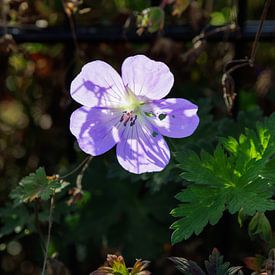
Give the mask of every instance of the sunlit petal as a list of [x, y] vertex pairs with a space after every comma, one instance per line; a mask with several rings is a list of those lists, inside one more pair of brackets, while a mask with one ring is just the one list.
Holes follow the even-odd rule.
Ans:
[[177, 138], [181, 138], [189, 136], [194, 132], [197, 127], [199, 123], [199, 118], [197, 114], [198, 107], [194, 104], [187, 100], [179, 98], [171, 98], [167, 99], [156, 100], [144, 105], [143, 110], [148, 116], [148, 118], [153, 125], [159, 130], [160, 134], [170, 137]]
[[174, 78], [168, 67], [163, 62], [159, 62], [152, 60], [147, 57], [143, 55], [137, 55], [135, 56], [129, 57], [123, 62], [122, 67], [122, 78], [125, 85], [127, 87], [134, 93], [138, 96], [143, 97], [150, 99], [160, 99], [166, 96], [170, 91], [172, 87], [174, 82]]
[[72, 113], [70, 121], [70, 129], [76, 138], [81, 149], [85, 152], [93, 156], [100, 155], [111, 149], [119, 140], [118, 130], [116, 126], [120, 118], [120, 114], [112, 110], [108, 109], [81, 107]]
[[161, 135], [154, 130], [149, 124], [145, 124], [141, 125], [138, 121], [134, 126], [130, 127], [125, 127], [121, 140], [117, 145], [117, 157], [119, 162], [122, 167], [130, 172], [137, 174], [148, 172], [155, 172], [163, 170], [169, 162], [170, 158], [170, 151], [167, 144]]
[[94, 61], [89, 63], [88, 63], [83, 67], [81, 71], [72, 82], [70, 91], [73, 99], [83, 105], [89, 107], [115, 107], [121, 105], [125, 97], [125, 88], [121, 78], [117, 72], [108, 64], [102, 61]]

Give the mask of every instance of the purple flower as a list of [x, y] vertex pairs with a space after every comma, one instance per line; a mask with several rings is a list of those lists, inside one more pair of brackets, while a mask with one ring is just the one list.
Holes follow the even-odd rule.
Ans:
[[173, 85], [174, 78], [168, 67], [164, 63], [154, 61], [143, 55], [129, 57], [122, 63], [122, 78], [109, 64], [98, 60], [86, 64], [71, 84], [71, 97], [83, 106], [72, 113], [70, 121], [70, 130], [76, 138], [81, 149], [88, 154], [95, 156], [103, 154], [116, 145], [116, 152], [118, 160], [122, 167], [131, 172], [138, 174], [163, 170], [170, 160], [170, 150], [162, 135], [177, 138], [189, 137], [198, 126], [197, 106], [184, 99], [178, 98], [161, 99], [169, 93]]

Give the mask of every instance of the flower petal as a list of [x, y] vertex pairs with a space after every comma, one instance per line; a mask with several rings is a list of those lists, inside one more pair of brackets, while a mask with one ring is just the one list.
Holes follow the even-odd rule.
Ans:
[[83, 105], [89, 107], [115, 107], [120, 105], [124, 97], [125, 92], [125, 88], [121, 78], [117, 72], [108, 64], [102, 61], [95, 61], [85, 64], [81, 71], [72, 82], [70, 92], [73, 99]]
[[117, 145], [116, 151], [118, 160], [121, 166], [125, 169], [132, 173], [139, 174], [147, 172], [154, 172], [163, 170], [169, 162], [170, 158], [170, 151], [168, 146], [163, 137], [159, 134], [148, 124], [142, 125], [137, 121], [135, 125], [131, 127], [132, 126], [125, 127], [121, 140]]
[[110, 109], [91, 108], [85, 107], [81, 107], [72, 113], [70, 120], [70, 129], [72, 133], [77, 139], [79, 145], [82, 150], [87, 153], [94, 156], [102, 154], [111, 149], [119, 140], [119, 136], [117, 127], [120, 117], [120, 112], [114, 111]]
[[174, 78], [168, 67], [163, 63], [154, 61], [143, 55], [137, 55], [135, 56], [129, 57], [123, 62], [122, 67], [122, 77], [125, 87], [128, 87], [132, 92], [138, 96], [143, 96], [149, 99], [160, 99], [164, 97], [168, 94], [172, 87], [174, 82]]
[[178, 98], [168, 98], [170, 99], [155, 100], [151, 102], [144, 105], [142, 110], [147, 113], [148, 118], [153, 125], [159, 130], [160, 134], [170, 137], [177, 138], [181, 138], [189, 136], [194, 132], [197, 127], [199, 123], [199, 118], [197, 115], [197, 111], [198, 107], [189, 101], [184, 99]]

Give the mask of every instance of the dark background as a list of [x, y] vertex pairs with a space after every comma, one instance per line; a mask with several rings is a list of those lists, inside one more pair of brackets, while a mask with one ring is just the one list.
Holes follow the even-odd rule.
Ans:
[[[150, 6], [158, 6], [161, 1], [129, 1], [125, 0], [95, 1], [46, 1], [38, 0], [28, 1], [18, 0], [7, 3], [1, 2], [0, 56], [0, 217], [2, 225], [0, 231], [0, 274], [39, 274], [38, 268], [42, 265], [43, 254], [41, 248], [41, 243], [35, 221], [38, 206], [40, 234], [46, 234], [49, 203], [32, 204], [15, 209], [9, 206], [9, 194], [22, 178], [40, 166], [44, 166], [48, 174], [66, 174], [86, 157], [79, 149], [69, 130], [69, 119], [71, 112], [79, 106], [69, 96], [69, 84], [85, 63], [97, 59], [104, 60], [120, 71], [120, 66], [126, 57], [140, 53], [167, 64], [175, 76], [175, 83], [169, 97], [183, 97], [198, 104], [201, 123], [195, 135], [184, 140], [169, 140], [171, 150], [182, 150], [195, 144], [212, 151], [219, 136], [238, 136], [243, 129], [274, 110], [275, 97], [274, 78], [275, 57], [274, 36], [274, 21], [267, 21], [263, 31], [263, 39], [258, 46], [255, 67], [239, 69], [234, 75], [237, 97], [232, 113], [228, 112], [224, 102], [221, 81], [224, 65], [234, 58], [242, 58], [249, 55], [258, 24], [249, 20], [260, 20], [264, 0], [236, 1], [192, 1], [188, 8], [179, 16], [172, 15], [173, 5], [165, 6], [165, 29], [152, 33], [146, 31], [140, 36], [136, 34], [135, 14]], [[84, 196], [71, 206], [66, 202], [71, 198], [67, 191], [60, 194], [55, 206], [52, 238], [50, 246], [50, 254], [56, 254], [59, 262], [52, 264], [65, 269], [64, 265], [74, 274], [88, 274], [104, 262], [107, 253], [122, 253], [130, 267], [136, 258], [151, 260], [150, 270], [155, 274], [176, 274], [174, 266], [166, 257], [172, 256], [184, 257], [201, 262], [216, 247], [235, 265], [243, 265], [243, 257], [266, 253], [266, 247], [258, 240], [251, 241], [247, 233], [247, 226], [240, 228], [236, 217], [226, 214], [216, 226], [207, 226], [202, 234], [172, 247], [170, 243], [170, 226], [174, 220], [169, 213], [178, 204], [174, 197], [185, 185], [173, 157], [168, 167], [161, 173], [138, 175], [129, 174], [118, 165], [114, 150], [94, 158], [85, 174], [83, 182]], [[195, 49], [191, 40], [202, 30], [208, 31], [220, 26], [239, 22], [239, 27], [232, 31], [219, 32], [203, 41], [205, 46]], [[268, 14], [268, 20], [274, 19], [275, 7], [273, 2]], [[74, 187], [76, 173], [67, 179]], [[130, 23], [125, 27], [126, 20]]]

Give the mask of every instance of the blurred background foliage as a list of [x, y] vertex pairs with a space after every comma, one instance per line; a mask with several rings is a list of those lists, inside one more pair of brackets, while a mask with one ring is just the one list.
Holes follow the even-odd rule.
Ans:
[[[27, 205], [13, 206], [8, 195], [17, 185], [20, 179], [41, 166], [45, 167], [47, 175], [66, 174], [85, 158], [69, 131], [69, 114], [79, 106], [69, 96], [69, 84], [84, 63], [100, 58], [111, 64], [119, 71], [121, 63], [127, 56], [142, 53], [167, 64], [175, 76], [175, 84], [169, 97], [184, 97], [198, 104], [201, 122], [194, 136], [181, 140], [168, 140], [172, 151], [183, 152], [187, 149], [199, 150], [203, 148], [212, 154], [219, 137], [231, 136], [236, 137], [247, 128], [255, 128], [255, 122], [274, 112], [275, 102], [274, 69], [275, 65], [275, 48], [271, 41], [259, 44], [255, 68], [240, 69], [235, 75], [238, 97], [234, 114], [228, 113], [223, 98], [221, 82], [224, 65], [236, 56], [249, 55], [251, 43], [241, 43], [241, 53], [236, 52], [235, 43], [228, 43], [226, 33], [223, 41], [212, 43], [204, 41], [200, 47], [194, 47], [192, 42], [174, 41], [161, 36], [162, 26], [189, 24], [196, 33], [205, 27], [236, 23], [237, 1], [231, 0], [181, 0], [155, 1], [105, 0], [101, 1], [59, 0], [51, 1], [43, 0], [1, 0], [1, 27], [34, 27], [40, 28], [69, 25], [73, 31], [76, 26], [124, 26], [126, 31], [134, 28], [138, 33], [157, 32], [157, 36], [148, 43], [133, 43], [127, 40], [114, 43], [85, 43], [72, 40], [69, 44], [16, 43], [10, 36], [0, 37], [0, 221], [0, 274], [38, 274], [42, 264], [43, 254], [41, 238], [46, 235], [49, 210], [49, 202], [36, 200]], [[174, 266], [166, 260], [168, 256], [182, 256], [201, 262], [214, 247], [218, 247], [225, 257], [236, 265], [243, 265], [243, 257], [257, 253], [267, 255], [267, 245], [258, 240], [251, 242], [245, 227], [240, 228], [236, 217], [225, 214], [216, 227], [208, 226], [202, 233], [172, 247], [170, 243], [171, 231], [169, 227], [175, 219], [168, 214], [178, 204], [174, 196], [187, 184], [179, 175], [180, 171], [173, 156], [169, 165], [163, 172], [138, 176], [127, 173], [117, 163], [113, 150], [92, 160], [84, 176], [82, 190], [77, 194], [71, 191], [75, 184], [77, 173], [66, 179], [70, 184], [57, 194], [54, 212], [53, 232], [49, 252], [54, 257], [51, 262], [53, 269], [62, 271], [53, 274], [69, 274], [67, 268], [74, 274], [87, 274], [103, 263], [107, 253], [123, 253], [125, 260], [132, 264], [136, 258], [151, 260], [152, 274], [177, 274]], [[246, 13], [248, 20], [258, 20], [262, 11], [264, 0], [249, 0]], [[274, 2], [269, 12], [268, 18], [275, 18]]]

